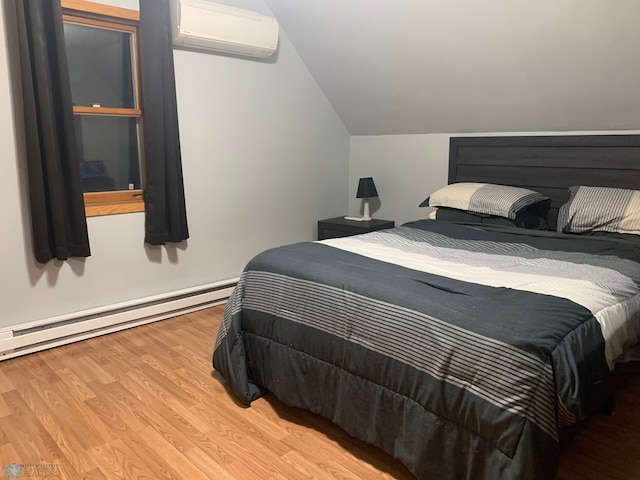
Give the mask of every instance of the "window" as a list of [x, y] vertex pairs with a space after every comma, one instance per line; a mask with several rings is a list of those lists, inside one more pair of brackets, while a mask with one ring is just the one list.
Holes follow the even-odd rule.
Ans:
[[138, 12], [81, 0], [62, 0], [65, 40], [71, 86], [76, 135], [80, 160], [80, 173], [84, 195], [86, 216], [91, 216], [144, 211], [143, 188], [144, 183], [143, 168], [142, 130], [143, 112], [141, 104], [137, 36]]

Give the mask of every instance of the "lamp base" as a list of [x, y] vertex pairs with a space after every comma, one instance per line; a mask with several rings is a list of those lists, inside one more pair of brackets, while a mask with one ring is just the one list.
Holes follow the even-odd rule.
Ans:
[[370, 216], [369, 199], [365, 197], [364, 202], [364, 207], [362, 220], [365, 221], [371, 221], [372, 219], [371, 214]]

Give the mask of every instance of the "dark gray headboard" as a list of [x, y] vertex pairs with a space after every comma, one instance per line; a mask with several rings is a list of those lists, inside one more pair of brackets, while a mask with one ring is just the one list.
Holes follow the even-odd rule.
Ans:
[[640, 135], [594, 135], [587, 136], [451, 137], [450, 142], [449, 173], [448, 182], [482, 182], [518, 186], [532, 189], [549, 196], [552, 200], [549, 216], [550, 225], [555, 226], [559, 207], [568, 200], [567, 188], [574, 185], [609, 186], [634, 189], [640, 189]]

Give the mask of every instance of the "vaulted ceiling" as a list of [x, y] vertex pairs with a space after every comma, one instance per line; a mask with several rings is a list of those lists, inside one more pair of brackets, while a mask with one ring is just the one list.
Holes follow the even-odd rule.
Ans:
[[640, 129], [640, 0], [264, 0], [352, 135], [377, 134], [557, 131]]

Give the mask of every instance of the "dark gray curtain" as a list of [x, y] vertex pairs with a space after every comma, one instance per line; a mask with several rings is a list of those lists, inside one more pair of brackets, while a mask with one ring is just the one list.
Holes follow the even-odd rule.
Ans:
[[161, 245], [167, 242], [180, 242], [189, 238], [186, 215], [177, 113], [169, 0], [140, 0], [140, 21], [139, 34], [144, 114], [144, 145], [146, 172], [145, 201], [145, 242], [155, 245]]
[[68, 71], [60, 0], [16, 0], [25, 125], [26, 131], [28, 181], [34, 253], [38, 262], [45, 263], [54, 258], [64, 260], [70, 257], [88, 257], [90, 252], [79, 168], [78, 154], [74, 127], [70, 84]]

